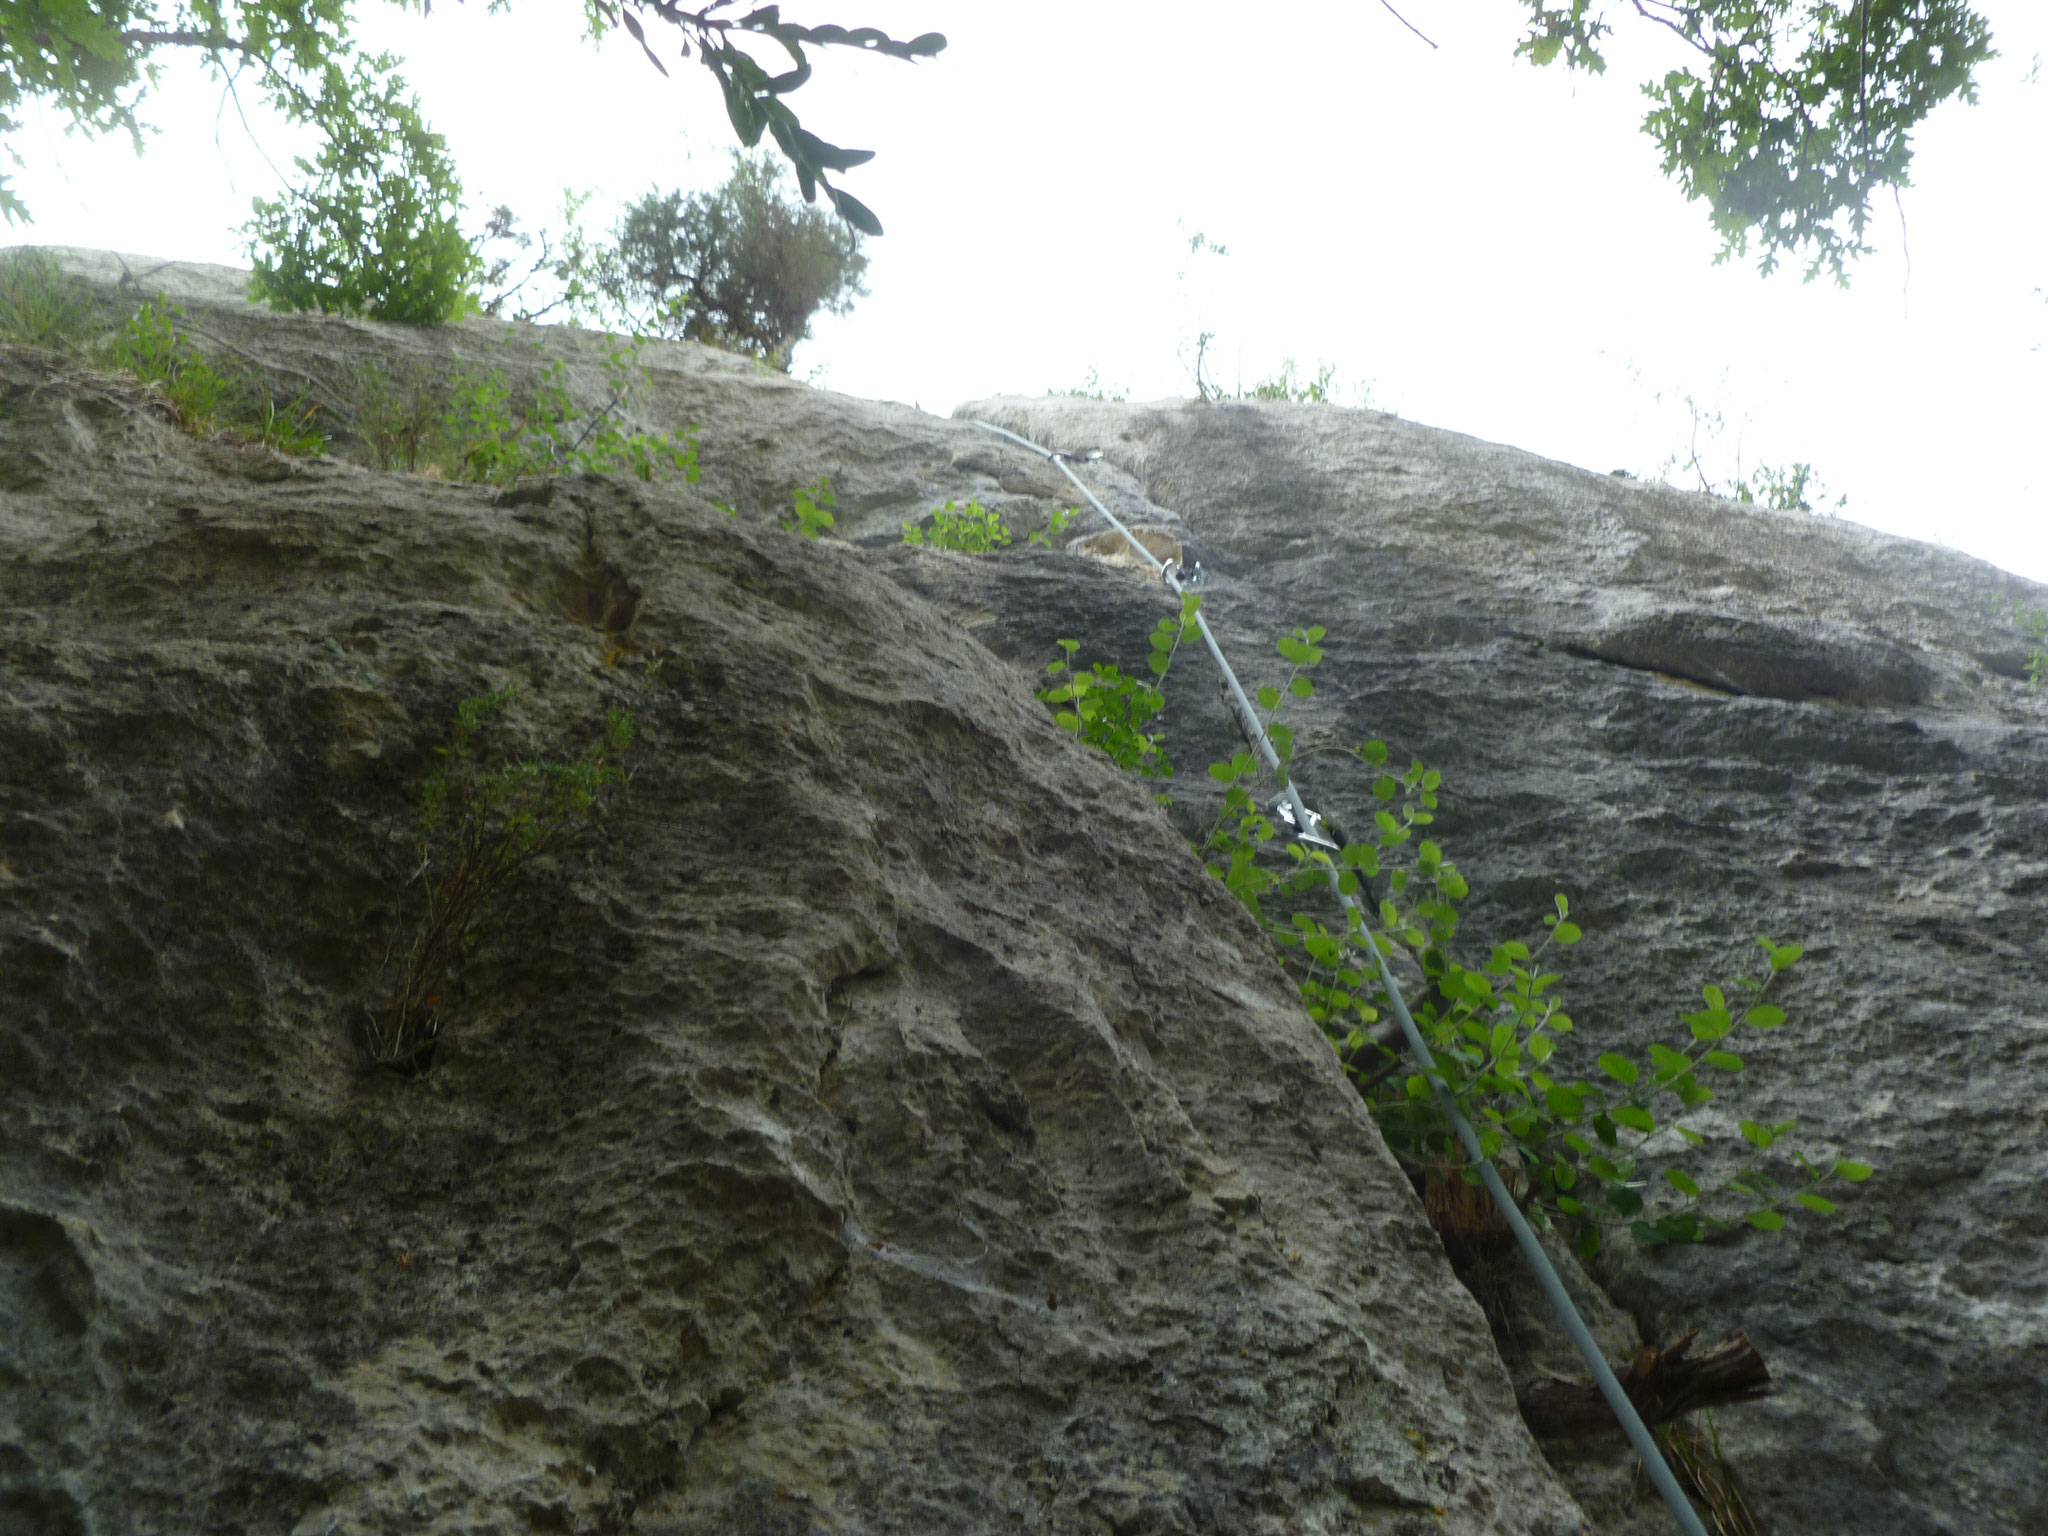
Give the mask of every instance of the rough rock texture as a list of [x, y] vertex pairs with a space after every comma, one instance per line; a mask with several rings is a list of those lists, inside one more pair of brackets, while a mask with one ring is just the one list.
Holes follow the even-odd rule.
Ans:
[[[649, 348], [645, 425], [702, 428], [702, 496], [584, 481], [517, 508], [473, 490], [187, 442], [118, 395], [13, 356], [0, 415], [0, 698], [0, 1239], [7, 1312], [35, 1322], [0, 1341], [0, 1509], [61, 1530], [1291, 1531], [1573, 1529], [1578, 1517], [1522, 1432], [1484, 1326], [1249, 927], [1205, 885], [1177, 836], [1208, 804], [1203, 769], [1236, 741], [1199, 656], [1182, 657], [1168, 692], [1176, 820], [1049, 728], [1028, 688], [1059, 637], [1131, 666], [1171, 595], [1132, 569], [1020, 542], [1076, 496], [1058, 469], [963, 422], [837, 397], [683, 346]], [[1729, 1108], [1881, 1168], [1832, 1218], [1618, 1265], [1606, 1282], [1650, 1338], [1747, 1329], [1784, 1391], [1719, 1420], [1752, 1507], [1775, 1532], [2018, 1533], [2048, 1529], [2048, 1197], [2041, 1193], [2048, 1058], [2048, 714], [1991, 599], [2048, 594], [1959, 555], [1841, 525], [1617, 481], [1365, 411], [1007, 400], [962, 410], [1104, 461], [1080, 471], [1111, 505], [1205, 563], [1210, 617], [1251, 681], [1297, 623], [1330, 628], [1304, 733], [1383, 739], [1445, 773], [1441, 838], [1473, 881], [1467, 932], [1525, 937], [1558, 889], [1590, 935], [1565, 968], [1580, 1043], [1646, 1042], [1767, 933], [1809, 949]], [[344, 1031], [409, 917], [409, 803], [459, 698], [509, 680], [524, 750], [573, 752], [612, 701], [643, 721], [638, 774], [590, 845], [548, 870], [466, 976], [444, 1055], [420, 1084], [358, 1078]], [[340, 381], [364, 361], [527, 368], [536, 342], [592, 392], [604, 338], [475, 322], [435, 332], [251, 311], [223, 268], [156, 272], [224, 348]], [[1021, 544], [989, 558], [901, 548], [897, 525], [952, 498], [1003, 510]], [[1657, 1529], [1612, 1457], [1558, 1465], [1604, 1531]], [[830, 474], [848, 547], [776, 534], [791, 489]], [[1557, 1357], [1521, 1304], [1497, 1309], [1515, 1368]], [[1314, 772], [1311, 801], [1345, 822], [1366, 786]]]
[[[1778, 1532], [2025, 1533], [2048, 1528], [2048, 1276], [2048, 697], [2021, 682], [2025, 645], [1989, 609], [2001, 596], [2048, 607], [2048, 592], [1952, 552], [1801, 514], [1782, 514], [1611, 479], [1373, 413], [1258, 405], [1153, 408], [1014, 399], [961, 408], [1059, 449], [1106, 451], [1090, 471], [1150, 525], [1173, 526], [1214, 577], [1205, 608], [1250, 680], [1277, 680], [1272, 639], [1302, 623], [1328, 626], [1316, 700], [1293, 716], [1306, 741], [1381, 738], [1445, 773], [1440, 839], [1472, 881], [1468, 934], [1530, 938], [1553, 891], [1567, 891], [1590, 938], [1563, 965], [1581, 1050], [1675, 1038], [1701, 987], [1748, 965], [1757, 933], [1808, 948], [1782, 997], [1793, 1024], [1741, 1045], [1751, 1069], [1709, 1114], [1798, 1122], [1813, 1149], [1877, 1163], [1878, 1178], [1842, 1196], [1842, 1214], [1645, 1260], [1621, 1252], [1608, 1284], [1654, 1339], [1746, 1329], [1770, 1362], [1783, 1395], [1719, 1415], [1722, 1437], [1756, 1511]], [[1128, 598], [1098, 599], [1022, 560], [971, 562], [905, 559], [907, 584], [986, 620], [976, 632], [998, 653], [1029, 661], [1071, 634], [1093, 655], [1133, 664], [1170, 596], [1130, 575], [1104, 573]], [[1199, 771], [1232, 741], [1211, 676], [1178, 667], [1166, 715], [1178, 797], [1195, 813], [1208, 799]], [[1310, 768], [1310, 802], [1344, 826], [1370, 815], [1365, 782]]]
[[[1411, 1192], [1242, 912], [1203, 873], [1150, 797], [1054, 727], [1023, 677], [852, 549], [734, 520], [689, 491], [580, 479], [523, 498], [183, 438], [142, 393], [15, 350], [0, 354], [0, 1317], [0, 1527], [11, 1533], [392, 1532], [1579, 1532], [1585, 1524], [1524, 1429], [1480, 1310], [1455, 1282]], [[520, 690], [500, 736], [520, 754], [573, 755], [612, 705], [639, 721], [633, 775], [584, 842], [535, 870], [450, 992], [447, 1033], [424, 1079], [363, 1075], [347, 1043], [354, 1011], [389, 994], [391, 950], [418, 920], [412, 808], [459, 700], [508, 683]], [[891, 413], [696, 363], [696, 388], [740, 388], [724, 416], [801, 445], [777, 404], [867, 432]], [[323, 322], [195, 311], [282, 354]], [[418, 337], [326, 321], [328, 357]], [[971, 429], [923, 420], [924, 471], [936, 476]]]

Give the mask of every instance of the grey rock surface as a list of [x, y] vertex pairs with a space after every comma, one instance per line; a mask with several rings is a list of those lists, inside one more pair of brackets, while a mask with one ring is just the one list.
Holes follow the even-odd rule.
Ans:
[[[0, 1528], [28, 1533], [741, 1532], [1580, 1532], [1585, 1522], [1516, 1416], [1509, 1377], [1406, 1184], [1246, 917], [1204, 874], [1149, 796], [1055, 728], [1021, 674], [886, 575], [890, 561], [834, 541], [807, 543], [685, 488], [567, 479], [518, 497], [181, 435], [146, 390], [42, 355], [0, 348], [0, 1361]], [[461, 699], [516, 686], [501, 741], [515, 755], [573, 756], [610, 706], [635, 716], [634, 774], [581, 842], [535, 868], [448, 990], [445, 1035], [424, 1078], [363, 1075], [349, 1023], [393, 986], [392, 958], [419, 920], [414, 807]], [[841, 470], [871, 508], [978, 490], [973, 431], [683, 357], [656, 382], [704, 432], [724, 497], [817, 472], [805, 436], [912, 441]], [[355, 324], [193, 304], [192, 322], [290, 367], [350, 366], [425, 340]]]
[[[1722, 1437], [1760, 1517], [1777, 1532], [2024, 1533], [2048, 1529], [2048, 1336], [2048, 694], [2023, 686], [2021, 637], [1990, 612], [1998, 598], [2048, 607], [2048, 591], [1953, 552], [1843, 524], [1614, 480], [1374, 413], [1268, 405], [1118, 407], [1077, 400], [1001, 400], [961, 408], [1058, 450], [1104, 449], [1103, 476], [1174, 517], [1217, 578], [1204, 608], [1251, 682], [1280, 680], [1272, 642], [1297, 625], [1327, 625], [1317, 697], [1293, 716], [1304, 741], [1387, 740], [1398, 763], [1417, 755], [1445, 774], [1439, 839], [1473, 883], [1465, 931], [1475, 939], [1533, 938], [1552, 892], [1567, 891], [1590, 938], [1561, 964], [1581, 1052], [1682, 1038], [1678, 1013], [1749, 962], [1758, 933], [1807, 947], [1782, 1000], [1793, 1023], [1741, 1045], [1750, 1069], [1706, 1115], [1796, 1121], [1815, 1151], [1877, 1163], [1878, 1177], [1843, 1195], [1840, 1215], [1648, 1258], [1615, 1248], [1608, 1286], [1654, 1339], [1747, 1330], [1773, 1366], [1781, 1395], [1720, 1415]], [[908, 584], [987, 620], [977, 632], [1000, 655], [1049, 656], [1056, 633], [1085, 639], [1083, 654], [1134, 664], [1171, 596], [1129, 575], [1103, 574], [1129, 597], [1063, 601], [1032, 564], [906, 559]], [[1200, 770], [1234, 744], [1207, 670], [1177, 665], [1165, 718], [1184, 827], [1206, 827], [1212, 796]], [[1365, 780], [1308, 768], [1311, 803], [1345, 826], [1371, 814]]]
[[[1059, 469], [970, 425], [820, 392], [696, 347], [649, 347], [640, 425], [701, 428], [698, 495], [579, 481], [521, 508], [477, 490], [188, 442], [126, 393], [13, 358], [0, 437], [6, 726], [0, 738], [0, 1000], [0, 1138], [11, 1311], [36, 1318], [0, 1374], [0, 1499], [61, 1528], [322, 1529], [971, 1530], [1572, 1530], [1578, 1516], [1521, 1431], [1484, 1326], [1248, 925], [1213, 900], [1181, 839], [1214, 805], [1203, 767], [1238, 745], [1200, 656], [1182, 656], [1167, 689], [1172, 815], [1050, 730], [1028, 690], [1059, 637], [1131, 667], [1172, 595], [1135, 568], [1021, 542], [1078, 497]], [[1105, 454], [1077, 471], [1112, 508], [1204, 561], [1207, 612], [1250, 682], [1272, 678], [1274, 637], [1311, 622], [1330, 630], [1303, 736], [1345, 744], [1376, 736], [1445, 773], [1439, 837], [1472, 880], [1468, 934], [1527, 937], [1560, 889], [1589, 934], [1562, 969], [1584, 1049], [1659, 1039], [1766, 934], [1808, 947], [1783, 1000], [1793, 1023], [1745, 1044], [1751, 1072], [1710, 1112], [1799, 1121], [1807, 1145], [1879, 1165], [1835, 1217], [1654, 1258], [1612, 1252], [1610, 1339], [1748, 1330], [1775, 1369], [1781, 1396], [1720, 1415], [1720, 1435], [1767, 1530], [1979, 1534], [2048, 1530], [2048, 1197], [2040, 1192], [2048, 1052], [2048, 711], [1992, 601], [2048, 593], [1961, 555], [1854, 527], [1615, 480], [1374, 413], [1266, 404], [1126, 406], [1060, 398], [962, 407], [1055, 448]], [[409, 798], [459, 697], [516, 678], [530, 750], [564, 750], [613, 699], [645, 718], [646, 758], [604, 839], [546, 875], [549, 903], [475, 963], [443, 1063], [419, 1086], [359, 1082], [340, 1027], [405, 918]], [[472, 321], [436, 332], [253, 310], [223, 268], [156, 271], [224, 351], [342, 382], [365, 363], [536, 370], [552, 359], [593, 399], [608, 338]], [[900, 547], [900, 522], [970, 497], [1004, 512], [1020, 543], [990, 558]], [[1558, 1464], [1604, 1532], [1656, 1529], [1615, 1460]], [[842, 541], [802, 545], [772, 527], [820, 473], [832, 477]], [[1312, 772], [1311, 800], [1342, 824], [1367, 812], [1366, 784]], [[625, 584], [632, 656], [588, 623]], [[1510, 1330], [1510, 1365], [1555, 1357]]]

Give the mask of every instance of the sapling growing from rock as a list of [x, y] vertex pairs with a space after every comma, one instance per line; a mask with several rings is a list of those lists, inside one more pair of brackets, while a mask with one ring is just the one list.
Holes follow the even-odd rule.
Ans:
[[628, 777], [619, 763], [635, 732], [626, 711], [609, 709], [599, 737], [573, 761], [515, 761], [485, 770], [474, 759], [477, 736], [513, 699], [512, 688], [464, 699], [448, 739], [434, 750], [439, 760], [422, 789], [418, 817], [418, 865], [412, 880], [426, 892], [420, 925], [404, 951], [396, 991], [381, 1007], [365, 1008], [357, 1027], [357, 1050], [366, 1065], [414, 1077], [428, 1070], [444, 1026], [442, 1003], [446, 987], [527, 866], [560, 843], [591, 815], [604, 791]]
[[[1468, 964], [1457, 934], [1469, 883], [1424, 830], [1434, 821], [1441, 776], [1418, 761], [1396, 774], [1384, 743], [1369, 741], [1348, 754], [1373, 775], [1370, 792], [1378, 805], [1357, 840], [1305, 840], [1272, 806], [1300, 755], [1292, 731], [1277, 719], [1287, 700], [1312, 698], [1323, 630], [1310, 626], [1278, 642], [1291, 671], [1280, 684], [1259, 687], [1246, 745], [1265, 737], [1280, 762], [1273, 773], [1251, 749], [1209, 767], [1225, 796], [1202, 848], [1205, 863], [1269, 934], [1311, 1017], [1323, 1028], [1394, 1152], [1429, 1178], [1478, 1183], [1425, 1075], [1389, 1042], [1382, 1023], [1392, 1012], [1371, 947], [1410, 972], [1409, 1009], [1452, 1096], [1528, 1212], [1568, 1230], [1584, 1257], [1597, 1253], [1606, 1232], [1622, 1228], [1643, 1246], [1702, 1240], [1736, 1224], [1778, 1231], [1793, 1207], [1824, 1215], [1836, 1209], [1821, 1188], [1870, 1178], [1869, 1164], [1790, 1152], [1791, 1172], [1767, 1163], [1766, 1154], [1783, 1154], [1794, 1122], [1738, 1121], [1747, 1156], [1736, 1170], [1707, 1186], [1682, 1164], [1708, 1137], [1688, 1116], [1717, 1097], [1701, 1076], [1735, 1077], [1747, 1064], [1728, 1045], [1738, 1028], [1761, 1033], [1782, 1027], [1787, 1015], [1768, 994], [1803, 951], [1761, 937], [1762, 974], [1703, 989], [1702, 1006], [1681, 1016], [1689, 1039], [1651, 1046], [1646, 1061], [1617, 1050], [1599, 1052], [1592, 1079], [1567, 1074], [1560, 1054], [1574, 1026], [1554, 990], [1562, 975], [1544, 966], [1584, 937], [1561, 893], [1535, 944], [1513, 939], [1488, 945], [1484, 960]], [[1138, 719], [1112, 666], [1096, 664], [1107, 686], [1040, 693], [1052, 705], [1095, 699], [1093, 715], [1062, 712], [1059, 723], [1141, 774], [1156, 775], [1157, 742], [1137, 729], [1164, 704], [1149, 696]]]

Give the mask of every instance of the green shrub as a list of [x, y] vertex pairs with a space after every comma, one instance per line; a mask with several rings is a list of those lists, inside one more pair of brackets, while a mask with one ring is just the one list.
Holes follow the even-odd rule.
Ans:
[[[822, 210], [787, 196], [779, 165], [762, 155], [735, 154], [727, 181], [709, 192], [651, 191], [625, 210], [608, 245], [585, 234], [580, 220], [584, 198], [567, 196], [559, 235], [526, 235], [509, 207], [494, 210], [484, 238], [505, 254], [488, 269], [486, 311], [535, 318], [558, 309], [594, 324], [632, 334], [705, 343], [753, 357], [785, 373], [818, 312], [845, 315], [867, 291], [862, 280], [867, 265], [860, 232]], [[553, 299], [519, 297], [529, 282], [544, 275], [555, 285]], [[524, 264], [528, 270], [513, 283], [514, 267]]]
[[2033, 647], [2025, 665], [2030, 680], [2035, 686], [2048, 687], [2048, 609], [2029, 607], [2015, 599], [1994, 604], [1994, 612], [2007, 611], [2009, 620], [2027, 635]]
[[199, 353], [177, 327], [183, 309], [158, 299], [142, 304], [102, 350], [102, 360], [162, 389], [183, 429], [196, 435], [229, 434], [300, 456], [319, 454], [325, 447], [325, 436], [316, 428], [316, 407], [302, 394], [284, 400], [256, 372], [241, 366], [220, 366]]
[[82, 283], [64, 273], [49, 253], [31, 248], [0, 255], [0, 341], [72, 354], [83, 349], [95, 323], [95, 311]]
[[610, 398], [595, 412], [579, 412], [562, 381], [567, 368], [560, 360], [552, 363], [522, 399], [502, 372], [464, 370], [445, 380], [420, 367], [395, 380], [372, 366], [357, 379], [359, 430], [378, 468], [433, 472], [451, 480], [498, 484], [564, 473], [627, 473], [645, 482], [679, 475], [689, 484], [700, 479], [694, 428], [682, 433], [627, 433], [618, 423], [648, 373], [637, 361], [637, 343], [611, 345], [602, 364]]
[[1047, 528], [1032, 533], [1027, 540], [1027, 545], [1051, 547], [1052, 541], [1060, 536], [1074, 517], [1079, 515], [1078, 507], [1056, 510], [1050, 515]]
[[276, 201], [254, 200], [254, 218], [244, 227], [252, 260], [251, 297], [281, 310], [335, 312], [417, 324], [438, 324], [477, 308], [472, 289], [482, 270], [476, 250], [456, 225], [462, 191], [442, 137], [428, 130], [389, 55], [327, 64], [319, 97], [284, 96], [289, 115], [319, 128], [324, 139], [314, 161], [295, 161], [306, 182]]
[[[1749, 476], [1733, 481], [1734, 499], [1744, 504], [1762, 504], [1775, 510], [1812, 512], [1816, 510], [1812, 498], [1824, 496], [1825, 488], [1810, 463], [1796, 462], [1785, 469], [1761, 464]], [[1837, 498], [1835, 509], [1845, 506], [1847, 499], [1846, 495]]]
[[834, 515], [827, 509], [837, 504], [828, 479], [821, 476], [812, 486], [793, 492], [794, 521], [783, 524], [785, 531], [795, 532], [808, 539], [814, 539], [835, 525]]
[[[949, 499], [943, 508], [934, 511], [930, 530], [917, 521], [902, 522], [903, 542], [906, 546], [939, 548], [968, 553], [988, 553], [1013, 543], [1014, 534], [1000, 515], [971, 500], [964, 509]], [[1079, 512], [1078, 507], [1053, 511], [1045, 529], [1031, 533], [1026, 545], [1049, 547]]]
[[1293, 359], [1284, 359], [1278, 374], [1256, 385], [1249, 392], [1239, 396], [1246, 399], [1321, 404], [1328, 403], [1332, 397], [1332, 384], [1336, 370], [1333, 365], [1323, 365], [1313, 380], [1297, 379]]
[[1103, 384], [1095, 367], [1091, 366], [1082, 385], [1077, 388], [1049, 391], [1053, 395], [1091, 399], [1099, 401], [1121, 403], [1128, 398], [1127, 390], [1108, 387]]
[[1012, 533], [999, 514], [972, 500], [962, 509], [950, 500], [931, 514], [932, 526], [928, 534], [919, 523], [907, 521], [902, 524], [904, 545], [926, 546], [968, 553], [986, 553], [1009, 545], [1013, 540]]
[[1113, 664], [1099, 661], [1084, 671], [1074, 662], [1080, 643], [1067, 638], [1056, 642], [1065, 655], [1047, 664], [1046, 672], [1055, 681], [1035, 695], [1053, 708], [1057, 724], [1108, 755], [1118, 766], [1149, 779], [1171, 778], [1174, 770], [1156, 735], [1144, 729], [1165, 708], [1162, 684], [1201, 603], [1198, 595], [1184, 594], [1180, 619], [1162, 619], [1151, 634], [1148, 666], [1155, 680], [1152, 684], [1125, 675]]
[[[1259, 922], [1396, 1154], [1432, 1181], [1478, 1182], [1426, 1078], [1381, 1038], [1392, 1010], [1371, 951], [1412, 959], [1423, 984], [1407, 1002], [1450, 1093], [1527, 1211], [1567, 1229], [1587, 1257], [1618, 1227], [1645, 1246], [1699, 1240], [1739, 1222], [1767, 1231], [1784, 1227], [1787, 1208], [1832, 1213], [1823, 1185], [1869, 1178], [1868, 1164], [1790, 1154], [1795, 1173], [1767, 1166], [1766, 1155], [1783, 1151], [1793, 1123], [1738, 1122], [1747, 1155], [1739, 1169], [1709, 1189], [1683, 1163], [1706, 1139], [1685, 1117], [1716, 1097], [1701, 1077], [1732, 1078], [1747, 1065], [1728, 1045], [1738, 1028], [1764, 1032], [1784, 1025], [1785, 1012], [1766, 995], [1802, 951], [1761, 938], [1763, 973], [1703, 989], [1702, 1006], [1682, 1016], [1689, 1038], [1650, 1047], [1646, 1058], [1603, 1050], [1590, 1079], [1566, 1071], [1573, 1025], [1557, 994], [1551, 955], [1582, 940], [1562, 894], [1534, 946], [1515, 938], [1487, 945], [1476, 964], [1459, 939], [1459, 907], [1470, 887], [1439, 846], [1420, 834], [1433, 821], [1441, 777], [1417, 761], [1399, 775], [1387, 769], [1387, 747], [1371, 741], [1347, 754], [1374, 773], [1371, 793], [1379, 808], [1355, 841], [1324, 822], [1320, 841], [1304, 840], [1277, 807], [1298, 755], [1292, 731], [1277, 718], [1287, 700], [1311, 698], [1323, 631], [1318, 626], [1279, 641], [1288, 676], [1255, 692], [1260, 721], [1282, 764], [1274, 775], [1248, 750], [1209, 768], [1225, 797], [1201, 850], [1206, 866]], [[1060, 642], [1068, 656], [1048, 669], [1069, 681], [1040, 693], [1064, 727], [1146, 778], [1172, 772], [1145, 726], [1163, 707], [1163, 696], [1099, 663], [1086, 675], [1071, 669], [1076, 642]], [[1152, 670], [1162, 678], [1200, 600], [1189, 594], [1178, 625], [1168, 619], [1154, 636]], [[1347, 912], [1331, 895], [1331, 881], [1358, 905]]]
[[396, 993], [381, 1008], [366, 1008], [355, 1039], [365, 1065], [415, 1076], [427, 1071], [444, 1027], [442, 1004], [447, 984], [501, 908], [524, 869], [587, 822], [605, 791], [628, 777], [619, 762], [635, 735], [631, 719], [622, 709], [607, 710], [601, 736], [576, 759], [550, 762], [516, 761], [485, 769], [474, 760], [478, 734], [515, 696], [511, 688], [463, 700], [448, 739], [435, 750], [439, 760], [421, 792], [418, 816], [418, 881], [426, 892], [421, 922], [403, 955]]

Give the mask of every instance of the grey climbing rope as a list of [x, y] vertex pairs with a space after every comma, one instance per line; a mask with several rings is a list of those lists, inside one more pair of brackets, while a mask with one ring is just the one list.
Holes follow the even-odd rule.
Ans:
[[[1569, 1296], [1558, 1273], [1443, 1080], [1377, 942], [1368, 941], [1383, 986], [1412, 1058], [1434, 1091], [1439, 1106], [1514, 1235], [1547, 1298], [1685, 1536], [1707, 1536], [1702, 1523]], [[994, 424], [976, 419], [971, 422], [1051, 461], [1178, 595], [1186, 590], [1171, 562], [1160, 561], [1094, 494], [1072, 469], [1069, 460], [1099, 458], [1099, 454], [1073, 455], [1046, 448]], [[1193, 618], [1265, 763], [1272, 772], [1282, 768], [1278, 754], [1199, 608]], [[1291, 773], [1286, 773], [1281, 797], [1291, 808], [1296, 830], [1312, 829], [1321, 822], [1306, 806]], [[1326, 869], [1329, 885], [1349, 917], [1359, 911], [1356, 901], [1340, 889], [1338, 869]]]

